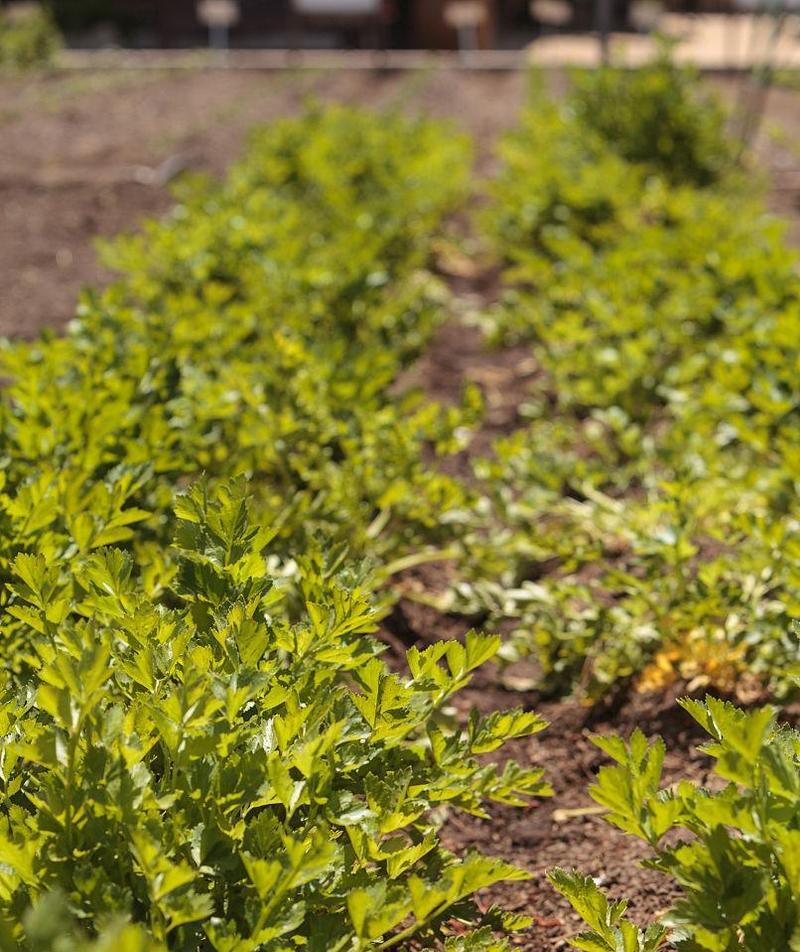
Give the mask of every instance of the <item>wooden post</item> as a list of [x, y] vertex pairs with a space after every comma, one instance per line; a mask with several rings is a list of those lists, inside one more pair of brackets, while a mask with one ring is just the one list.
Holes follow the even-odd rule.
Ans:
[[596, 11], [596, 26], [599, 36], [601, 64], [607, 67], [610, 63], [610, 37], [612, 25], [612, 4], [613, 0], [597, 0]]

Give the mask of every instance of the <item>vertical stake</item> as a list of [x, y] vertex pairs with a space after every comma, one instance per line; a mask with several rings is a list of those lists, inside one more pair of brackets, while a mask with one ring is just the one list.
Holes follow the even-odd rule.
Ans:
[[596, 13], [596, 26], [599, 36], [601, 64], [607, 67], [610, 63], [610, 36], [612, 24], [612, 4], [613, 0], [597, 0]]

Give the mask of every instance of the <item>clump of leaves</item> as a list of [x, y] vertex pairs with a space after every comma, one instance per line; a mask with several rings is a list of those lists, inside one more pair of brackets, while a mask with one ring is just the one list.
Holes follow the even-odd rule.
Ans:
[[[498, 530], [487, 548], [473, 547], [464, 578], [454, 584], [450, 606], [485, 616], [490, 627], [504, 622], [510, 635], [502, 653], [510, 659], [534, 655], [541, 671], [541, 689], [556, 693], [573, 689], [592, 699], [627, 681], [642, 691], [662, 690], [682, 681], [693, 691], [712, 688], [751, 698], [767, 692], [782, 695], [793, 692], [792, 666], [800, 646], [791, 622], [800, 610], [800, 576], [797, 571], [798, 533], [793, 519], [775, 516], [775, 485], [749, 485], [731, 472], [714, 476], [676, 468], [670, 480], [642, 452], [636, 438], [641, 431], [629, 423], [615, 430], [613, 420], [598, 414], [574, 428], [544, 420], [497, 444], [495, 459], [478, 461], [476, 468], [486, 488]], [[628, 428], [638, 458], [616, 461], [626, 444]]]
[[203, 472], [211, 481], [241, 474], [251, 476], [260, 519], [278, 527], [273, 556], [291, 574], [294, 552], [308, 553], [323, 538], [327, 547], [347, 546], [353, 559], [368, 557], [391, 573], [395, 559], [439, 557], [451, 545], [453, 526], [469, 514], [472, 496], [464, 486], [423, 461], [426, 450], [444, 456], [463, 446], [468, 427], [480, 414], [480, 396], [469, 390], [462, 407], [439, 408], [398, 381], [448, 311], [445, 289], [425, 269], [437, 226], [464, 192], [470, 151], [464, 139], [435, 123], [333, 107], [275, 124], [256, 136], [248, 153], [223, 183], [184, 184], [182, 202], [165, 221], [150, 223], [140, 235], [118, 239], [107, 251], [107, 261], [122, 277], [101, 294], [87, 296], [68, 335], [8, 346], [3, 363], [12, 381], [0, 400], [4, 460], [0, 504], [8, 527], [0, 538], [0, 560], [25, 551], [65, 565], [73, 556], [110, 544], [128, 545], [154, 592], [170, 580], [168, 545], [174, 531], [171, 506], [175, 490]]
[[675, 65], [668, 45], [663, 45], [656, 61], [634, 70], [609, 68], [576, 74], [570, 103], [581, 123], [602, 136], [609, 146], [627, 161], [646, 165], [673, 183], [683, 183], [704, 187], [719, 181], [732, 164], [734, 152], [726, 133], [726, 116], [721, 104], [701, 83], [697, 71], [691, 67]]
[[[649, 744], [638, 730], [627, 743], [616, 737], [595, 738], [598, 745], [616, 764], [602, 769], [591, 795], [609, 810], [608, 821], [647, 843], [654, 853], [648, 864], [671, 878], [680, 889], [681, 898], [664, 918], [673, 946], [687, 952], [727, 952], [734, 950], [793, 949], [800, 940], [800, 878], [797, 871], [800, 852], [800, 732], [778, 724], [772, 707], [744, 711], [722, 701], [707, 697], [705, 703], [689, 700], [680, 703], [711, 737], [702, 750], [713, 758], [716, 782], [710, 790], [685, 780], [667, 789], [660, 786], [665, 747], [661, 739]], [[614, 949], [594, 913], [606, 902], [590, 881], [556, 872], [552, 878], [591, 927], [585, 944], [575, 941], [576, 949]]]
[[507, 277], [537, 284], [548, 277], [554, 263], [561, 260], [579, 259], [613, 240], [632, 218], [636, 220], [644, 179], [642, 170], [633, 168], [611, 150], [599, 135], [580, 126], [567, 111], [546, 100], [537, 99], [522, 114], [518, 127], [501, 139], [497, 150], [503, 165], [500, 175], [488, 185], [492, 202], [481, 215], [482, 225], [502, 256], [511, 266]]
[[583, 952], [653, 952], [662, 947], [668, 929], [655, 923], [643, 931], [625, 917], [628, 903], [624, 900], [610, 903], [591, 877], [585, 876], [576, 871], [568, 871], [557, 868], [548, 872], [548, 877], [556, 889], [567, 898], [589, 927], [588, 930], [568, 939], [572, 947]]
[[[597, 695], [625, 678], [652, 690], [676, 680], [750, 697], [766, 690], [794, 690], [789, 668], [798, 646], [789, 621], [798, 614], [797, 525], [793, 487], [799, 472], [795, 363], [789, 343], [800, 333], [800, 280], [780, 223], [767, 216], [761, 203], [724, 177], [699, 180], [684, 172], [673, 180], [654, 158], [626, 153], [624, 128], [618, 144], [602, 123], [628, 108], [627, 85], [643, 120], [661, 113], [661, 96], [674, 96], [677, 114], [702, 118], [702, 95], [693, 93], [690, 76], [666, 62], [637, 73], [609, 73], [583, 78], [563, 108], [533, 100], [520, 125], [499, 147], [504, 165], [483, 218], [512, 286], [499, 305], [481, 319], [491, 341], [502, 343], [530, 342], [540, 372], [524, 411], [533, 421], [517, 434], [496, 444], [493, 458], [475, 464], [492, 517], [494, 546], [472, 546], [468, 577], [457, 585], [452, 603], [489, 618], [516, 618], [508, 657], [535, 652], [542, 668], [544, 688]], [[709, 106], [709, 130], [722, 118]]]
[[27, 69], [48, 64], [61, 45], [60, 33], [48, 8], [42, 4], [26, 2], [12, 6], [0, 5], [0, 69]]
[[[118, 920], [136, 925], [116, 933], [117, 948], [278, 952], [299, 946], [321, 950], [389, 949], [412, 939], [449, 949], [501, 949], [494, 933], [523, 923], [494, 909], [482, 915], [470, 897], [498, 880], [526, 876], [508, 864], [472, 854], [457, 860], [437, 839], [436, 816], [444, 807], [484, 815], [487, 801], [517, 804], [548, 791], [539, 771], [488, 763], [480, 756], [545, 726], [537, 715], [517, 710], [472, 717], [463, 729], [452, 728], [442, 708], [499, 647], [498, 638], [470, 634], [463, 644], [445, 642], [407, 654], [408, 676], [389, 673], [370, 637], [376, 618], [367, 590], [344, 577], [322, 578], [310, 568], [302, 577], [303, 607], [291, 620], [281, 608], [281, 586], [269, 573], [264, 551], [273, 535], [250, 520], [243, 482], [215, 490], [199, 483], [177, 502], [176, 577], [158, 601], [141, 591], [128, 553], [106, 547], [76, 561], [69, 576], [38, 555], [17, 556], [9, 610], [30, 628], [29, 674], [20, 681], [7, 669], [0, 709], [3, 766], [0, 889], [0, 919], [8, 947], [33, 952], [46, 946], [47, 918], [41, 903], [53, 903], [74, 926], [75, 942], [51, 947], [81, 950], [80, 940]], [[449, 938], [452, 919], [478, 927], [470, 940]]]

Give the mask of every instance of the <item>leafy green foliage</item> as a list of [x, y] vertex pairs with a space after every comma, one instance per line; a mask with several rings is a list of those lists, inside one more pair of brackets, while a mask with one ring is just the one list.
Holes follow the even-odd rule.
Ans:
[[324, 537], [330, 561], [345, 543], [353, 560], [366, 556], [389, 567], [389, 557], [436, 557], [470, 498], [463, 486], [422, 461], [425, 450], [444, 455], [462, 446], [467, 426], [480, 414], [480, 398], [470, 390], [463, 408], [440, 409], [397, 382], [446, 313], [444, 289], [424, 270], [437, 224], [463, 193], [469, 152], [463, 139], [432, 123], [334, 108], [276, 124], [255, 138], [251, 150], [223, 184], [184, 185], [184, 200], [166, 221], [148, 225], [142, 235], [118, 240], [106, 252], [107, 261], [124, 275], [101, 295], [87, 295], [68, 336], [7, 347], [4, 366], [12, 379], [0, 406], [4, 524], [0, 554], [8, 563], [19, 551], [42, 555], [53, 566], [110, 544], [126, 544], [155, 596], [175, 571], [165, 550], [175, 527], [170, 513], [175, 490], [202, 472], [212, 481], [242, 474], [251, 476], [259, 519], [276, 527], [275, 566], [290, 576], [296, 569], [293, 554], [312, 551]]
[[[730, 176], [704, 178], [684, 172], [670, 179], [656, 157], [628, 152], [629, 132], [611, 135], [612, 117], [627, 126], [628, 104], [647, 122], [663, 107], [662, 96], [675, 97], [675, 110], [703, 121], [702, 93], [693, 93], [690, 77], [666, 62], [640, 72], [594, 74], [582, 78], [562, 109], [535, 99], [516, 130], [501, 144], [502, 172], [490, 187], [493, 202], [483, 214], [484, 226], [506, 264], [512, 289], [482, 321], [491, 340], [498, 343], [529, 341], [540, 370], [524, 410], [532, 420], [527, 428], [496, 443], [493, 457], [475, 464], [494, 519], [496, 548], [474, 546], [469, 577], [456, 587], [451, 604], [494, 620], [516, 618], [507, 656], [536, 653], [548, 690], [577, 689], [594, 697], [622, 679], [635, 679], [642, 689], [660, 689], [676, 679], [744, 694], [793, 691], [798, 647], [790, 622], [798, 613], [796, 509], [793, 490], [798, 474], [794, 341], [800, 333], [800, 294], [795, 255], [784, 242], [782, 227]], [[721, 124], [719, 113], [707, 106], [709, 130]]]
[[[638, 731], [627, 744], [618, 738], [597, 738], [597, 743], [617, 763], [602, 769], [591, 795], [609, 810], [608, 820], [626, 832], [647, 841], [655, 856], [648, 864], [672, 878], [683, 896], [664, 920], [671, 929], [671, 943], [688, 952], [726, 952], [730, 950], [795, 949], [800, 941], [800, 879], [798, 875], [800, 804], [800, 733], [776, 723], [775, 710], [766, 708], [744, 711], [722, 701], [707, 697], [705, 703], [684, 700], [683, 706], [711, 737], [703, 750], [713, 758], [716, 783], [707, 789], [686, 781], [669, 788], [660, 788], [664, 748], [660, 740], [650, 745]], [[575, 877], [563, 891], [594, 930], [599, 930], [594, 910], [604, 906], [604, 897], [579, 889], [580, 877]], [[558, 886], [564, 875], [557, 872], [554, 880]]]
[[791, 623], [800, 610], [800, 577], [797, 572], [797, 531], [791, 518], [775, 518], [774, 487], [768, 477], [752, 486], [728, 474], [715, 476], [679, 470], [669, 482], [658, 471], [648, 473], [640, 458], [617, 465], [612, 420], [598, 415], [574, 428], [544, 420], [496, 445], [497, 459], [479, 462], [477, 472], [491, 492], [493, 514], [505, 528], [488, 551], [473, 550], [473, 576], [456, 585], [454, 604], [471, 613], [489, 612], [489, 624], [515, 618], [505, 653], [513, 658], [534, 651], [543, 670], [543, 688], [557, 693], [575, 686], [593, 698], [624, 678], [634, 678], [639, 689], [660, 690], [682, 679], [694, 690], [711, 685], [733, 692], [791, 692], [798, 669], [798, 637]]
[[725, 114], [719, 103], [700, 84], [698, 74], [693, 68], [675, 65], [668, 46], [663, 48], [654, 62], [636, 70], [605, 68], [593, 73], [575, 74], [572, 105], [581, 123], [601, 135], [605, 141], [627, 161], [644, 164], [672, 182], [708, 186], [720, 178], [732, 162], [733, 150], [725, 135]]
[[451, 729], [441, 710], [478, 665], [495, 655], [500, 639], [470, 634], [463, 645], [445, 642], [408, 654], [409, 677], [392, 674], [377, 655], [377, 643], [366, 637], [377, 621], [368, 593], [345, 576], [321, 580], [310, 573], [302, 579], [303, 604], [292, 622], [283, 609], [281, 584], [269, 575], [264, 550], [273, 534], [251, 522], [242, 481], [212, 491], [200, 482], [177, 502], [176, 572], [169, 589], [156, 601], [138, 585], [130, 554], [114, 548], [99, 548], [72, 562], [72, 577], [58, 576], [41, 556], [21, 555], [14, 561], [11, 610], [29, 627], [30, 674], [19, 687], [7, 673], [0, 711], [3, 747], [0, 913], [8, 949], [42, 949], [41, 903], [62, 902], [64, 914], [90, 932], [113, 920], [140, 924], [113, 939], [132, 949], [256, 950], [390, 948], [413, 936], [433, 944], [447, 936], [448, 919], [485, 923], [484, 940], [453, 948], [492, 948], [491, 933], [514, 921], [493, 910], [483, 918], [469, 899], [475, 891], [502, 879], [526, 875], [503, 863], [473, 855], [457, 860], [438, 844], [434, 812], [444, 806], [483, 815], [486, 801], [518, 804], [547, 790], [539, 771], [480, 762], [478, 755], [545, 726], [536, 715], [519, 711], [472, 718], [465, 730]]
[[5, 4], [0, 10], [0, 69], [10, 69], [19, 70], [45, 65], [50, 61], [61, 45], [61, 38], [57, 27], [48, 9], [43, 4], [23, 4], [19, 9], [7, 8]]
[[[771, 313], [773, 321], [798, 299], [793, 256], [783, 244], [783, 227], [768, 218], [757, 204], [720, 194], [668, 189], [657, 183], [642, 184], [636, 209], [631, 209], [627, 222], [614, 222], [615, 235], [599, 246], [584, 239], [581, 223], [568, 223], [548, 245], [547, 257], [516, 270], [520, 277], [538, 289], [533, 295], [522, 290], [508, 297], [496, 319], [504, 337], [532, 339], [562, 404], [580, 407], [619, 407], [636, 420], [650, 420], [666, 406], [681, 414], [687, 399], [711, 401], [711, 395], [703, 392], [710, 379], [721, 392], [716, 409], [717, 421], [725, 413], [737, 420], [732, 398], [725, 399], [738, 370], [730, 352], [742, 335], [760, 335], [759, 318]], [[752, 354], [760, 352], [754, 340]]]
[[173, 215], [107, 247], [105, 260], [122, 275], [105, 292], [87, 295], [67, 336], [6, 345], [3, 357], [11, 381], [0, 401], [0, 558], [3, 637], [0, 688], [0, 948], [24, 952], [219, 952], [387, 949], [417, 943], [454, 952], [504, 952], [503, 934], [526, 925], [523, 918], [476, 906], [477, 890], [526, 873], [478, 854], [455, 857], [442, 848], [436, 830], [449, 809], [486, 816], [489, 803], [519, 805], [548, 790], [539, 772], [485, 756], [545, 726], [535, 714], [511, 710], [454, 724], [448, 702], [499, 649], [499, 638], [477, 634], [408, 653], [401, 676], [384, 665], [374, 632], [387, 604], [382, 587], [395, 568], [445, 556], [472, 518], [473, 495], [430, 463], [460, 448], [481, 407], [477, 392], [467, 391], [462, 408], [439, 408], [403, 387], [401, 377], [446, 313], [447, 295], [426, 269], [436, 228], [464, 193], [469, 152], [464, 140], [436, 124], [335, 108], [277, 124], [260, 134], [224, 183], [186, 182]]
[[576, 871], [570, 872], [555, 868], [548, 873], [548, 877], [557, 890], [566, 897], [589, 926], [589, 930], [570, 939], [571, 946], [583, 952], [654, 952], [661, 946], [667, 930], [660, 925], [652, 925], [644, 933], [623, 916], [628, 906], [625, 900], [610, 904], [591, 878], [583, 876]]
[[484, 228], [510, 263], [519, 267], [509, 275], [536, 279], [540, 272], [559, 260], [590, 254], [593, 248], [608, 243], [635, 213], [645, 176], [641, 169], [632, 168], [609, 149], [600, 136], [579, 126], [573, 117], [546, 100], [538, 101], [523, 112], [518, 127], [501, 140], [497, 151], [504, 167], [498, 178], [490, 184], [491, 204], [482, 217]]

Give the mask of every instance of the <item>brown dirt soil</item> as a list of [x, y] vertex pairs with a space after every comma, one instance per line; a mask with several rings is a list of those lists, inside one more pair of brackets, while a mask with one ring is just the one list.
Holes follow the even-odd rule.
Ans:
[[[500, 760], [513, 759], [525, 766], [541, 766], [554, 789], [553, 796], [533, 802], [526, 810], [490, 805], [490, 821], [459, 814], [449, 816], [442, 835], [447, 847], [460, 854], [474, 850], [509, 861], [533, 874], [530, 880], [498, 886], [480, 896], [484, 909], [493, 903], [533, 918], [533, 926], [514, 937], [514, 945], [528, 952], [555, 952], [569, 947], [566, 938], [580, 929], [581, 922], [550, 884], [545, 873], [555, 866], [574, 868], [595, 877], [612, 898], [629, 900], [631, 917], [644, 926], [666, 910], [677, 897], [677, 889], [662, 876], [639, 866], [649, 856], [646, 846], [603, 822], [588, 791], [600, 767], [608, 761], [590, 740], [593, 734], [618, 733], [626, 737], [638, 726], [650, 737], [663, 736], [668, 748], [664, 771], [665, 786], [683, 778], [706, 784], [710, 760], [696, 750], [704, 734], [675, 702], [676, 695], [619, 695], [593, 707], [566, 701], [544, 701], [537, 692], [505, 690], [494, 664], [479, 669], [470, 687], [452, 699], [454, 714], [464, 720], [473, 706], [483, 713], [516, 707], [538, 712], [550, 725], [542, 732], [503, 747]], [[444, 638], [462, 638], [469, 626], [466, 620], [454, 615], [442, 615], [409, 599], [402, 599], [384, 622], [379, 636], [390, 645], [390, 661], [399, 668], [403, 650], [414, 644], [422, 646]], [[402, 580], [412, 592], [418, 583], [429, 591], [444, 587], [447, 569], [427, 565]]]
[[515, 944], [528, 952], [551, 952], [568, 948], [566, 937], [580, 930], [581, 922], [546, 879], [546, 871], [556, 866], [574, 868], [595, 877], [610, 897], [630, 900], [630, 916], [644, 926], [669, 908], [677, 894], [671, 883], [658, 873], [641, 868], [640, 862], [648, 857], [647, 847], [604, 822], [592, 809], [597, 806], [586, 793], [600, 766], [609, 761], [590, 741], [591, 734], [620, 733], [627, 736], [639, 725], [648, 735], [664, 737], [668, 747], [664, 773], [665, 785], [683, 778], [705, 783], [709, 759], [695, 750], [702, 735], [672, 698], [632, 696], [622, 708], [593, 709], [569, 703], [541, 703], [533, 696], [504, 692], [488, 682], [465, 692], [458, 704], [472, 704], [484, 711], [521, 705], [538, 711], [551, 725], [543, 732], [510, 745], [504, 753], [522, 763], [542, 766], [554, 789], [554, 796], [534, 803], [529, 809], [493, 808], [491, 821], [460, 816], [451, 818], [445, 830], [445, 841], [452, 849], [480, 851], [510, 861], [534, 874], [530, 880], [498, 887], [483, 899], [534, 918], [532, 927], [515, 938]]
[[[514, 120], [524, 97], [525, 78], [514, 74], [310, 72], [281, 74], [198, 72], [180, 74], [104, 73], [0, 80], [0, 334], [32, 336], [43, 328], [61, 329], [73, 314], [78, 288], [107, 280], [91, 245], [95, 238], [133, 229], [141, 218], [164, 213], [172, 203], [166, 179], [181, 168], [220, 173], [240, 152], [249, 127], [298, 110], [307, 97], [383, 107], [392, 105], [452, 118], [476, 137], [480, 171], [492, 172], [491, 144]], [[533, 927], [514, 941], [527, 952], [552, 952], [566, 948], [566, 936], [578, 929], [577, 919], [546, 881], [545, 870], [555, 865], [574, 866], [599, 877], [613, 897], [630, 899], [632, 916], [643, 923], [668, 907], [675, 893], [658, 875], [638, 867], [646, 849], [582, 810], [592, 805], [586, 790], [604, 758], [588, 739], [591, 732], [629, 732], [636, 726], [667, 739], [666, 782], [685, 776], [704, 782], [708, 761], [695, 750], [700, 735], [670, 697], [633, 696], [592, 709], [568, 703], [543, 703], [537, 695], [506, 691], [490, 666], [454, 704], [460, 716], [473, 704], [484, 711], [519, 705], [538, 710], [552, 725], [542, 735], [512, 744], [504, 755], [545, 767], [556, 794], [523, 810], [495, 808], [491, 822], [454, 815], [444, 829], [445, 842], [457, 852], [473, 848], [508, 859], [532, 872], [532, 880], [499, 888], [483, 898], [535, 917]], [[469, 452], [484, 452], [493, 438], [514, 428], [537, 371], [525, 347], [487, 353], [477, 330], [453, 323], [441, 329], [432, 347], [403, 382], [420, 386], [436, 400], [457, 401], [466, 381], [479, 383], [487, 395], [488, 417]], [[800, 241], [800, 93], [774, 90], [755, 154], [772, 179], [771, 207], [789, 219], [791, 238]], [[398, 659], [409, 644], [463, 635], [468, 623], [462, 617], [444, 616], [405, 598], [385, 621], [382, 634]], [[497, 297], [497, 275], [458, 275], [443, 269], [464, 310], [481, 307]], [[447, 565], [410, 571], [403, 580], [409, 591], [444, 588]], [[737, 98], [737, 86], [729, 81], [720, 88], [729, 101]], [[460, 474], [469, 471], [466, 453], [455, 464]]]
[[[473, 707], [484, 713], [517, 707], [538, 712], [550, 726], [532, 737], [509, 743], [500, 753], [500, 760], [514, 759], [523, 766], [541, 766], [553, 788], [553, 796], [535, 801], [523, 809], [492, 805], [489, 821], [462, 814], [449, 815], [442, 834], [447, 847], [460, 855], [473, 850], [511, 862], [532, 874], [530, 880], [500, 885], [481, 894], [479, 902], [484, 909], [495, 903], [534, 919], [531, 927], [513, 937], [513, 945], [527, 952], [556, 952], [569, 948], [567, 937], [581, 929], [581, 921], [547, 880], [546, 871], [558, 865], [592, 875], [612, 899], [628, 899], [630, 917], [644, 926], [666, 911], [679, 895], [673, 884], [664, 877], [639, 865], [648, 857], [647, 846], [604, 823], [587, 791], [601, 766], [609, 760], [591, 743], [592, 734], [629, 734], [638, 726], [651, 738], [661, 736], [668, 746], [663, 779], [665, 786], [684, 778], [706, 784], [711, 760], [696, 749], [705, 735], [676, 703], [676, 695], [619, 695], [592, 707], [567, 701], [544, 701], [537, 692], [505, 690], [494, 664], [489, 664], [477, 671], [472, 684], [452, 700], [454, 715], [464, 721]], [[384, 622], [379, 636], [390, 646], [389, 663], [401, 669], [404, 650], [413, 645], [423, 646], [441, 639], [462, 638], [470, 624], [458, 615], [442, 615], [409, 599], [401, 599]], [[410, 573], [403, 581], [412, 591], [417, 583], [429, 591], [444, 587], [447, 568], [427, 566]]]

